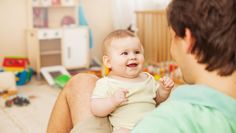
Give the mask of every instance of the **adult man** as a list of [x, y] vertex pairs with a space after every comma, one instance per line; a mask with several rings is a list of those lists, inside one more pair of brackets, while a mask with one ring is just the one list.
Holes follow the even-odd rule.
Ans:
[[[236, 17], [235, 13], [236, 7], [236, 0], [173, 0], [168, 8], [168, 21], [173, 30], [173, 37], [171, 49], [172, 56], [175, 59], [182, 71], [184, 79], [189, 85], [181, 86], [176, 88], [169, 100], [162, 104], [138, 123], [133, 132], [136, 133], [150, 133], [154, 132], [178, 133], [186, 132], [190, 133], [203, 132], [208, 133], [212, 132], [217, 133], [236, 133], [236, 54]], [[92, 128], [97, 130], [93, 133], [109, 133], [109, 125], [106, 118], [97, 119], [92, 116], [90, 112], [89, 101], [89, 97], [92, 89], [97, 78], [86, 75], [76, 75], [70, 82], [60, 95], [52, 113], [48, 128], [48, 132], [59, 131], [67, 131], [75, 125], [73, 131], [77, 131], [82, 132], [83, 130], [87, 133], [92, 132]], [[101, 124], [98, 126], [94, 126], [94, 123]], [[91, 127], [82, 127], [88, 125]], [[58, 114], [61, 112], [62, 116]]]
[[140, 122], [133, 131], [135, 133], [160, 133], [214, 133], [236, 133], [236, 127], [236, 60], [236, 17], [235, 13], [236, 7], [236, 0], [173, 0], [168, 9], [168, 21], [173, 30], [171, 53], [181, 69], [184, 79], [188, 85], [177, 87], [168, 101], [157, 108]]

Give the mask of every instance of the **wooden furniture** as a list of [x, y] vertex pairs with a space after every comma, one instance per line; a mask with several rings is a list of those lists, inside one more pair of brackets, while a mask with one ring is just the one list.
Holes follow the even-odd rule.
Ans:
[[36, 73], [40, 73], [40, 69], [45, 66], [63, 65], [68, 69], [80, 68], [89, 66], [89, 41], [88, 28], [84, 26], [78, 26], [78, 16], [77, 1], [75, 0], [28, 0], [28, 28], [26, 32], [27, 36], [27, 52], [30, 64]]
[[145, 53], [145, 58], [148, 63], [153, 63], [163, 61], [167, 61], [171, 60], [170, 50], [171, 38], [170, 34], [170, 30], [168, 26], [166, 16], [166, 11], [154, 10], [152, 11], [137, 11], [136, 14], [137, 19], [138, 35], [144, 47]]

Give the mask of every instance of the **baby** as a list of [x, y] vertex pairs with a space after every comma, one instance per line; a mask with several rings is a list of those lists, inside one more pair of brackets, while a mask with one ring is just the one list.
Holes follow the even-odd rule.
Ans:
[[144, 56], [143, 54], [144, 52], [143, 48], [139, 39], [135, 34], [127, 30], [116, 30], [108, 35], [105, 39], [103, 44], [104, 46], [104, 50], [103, 61], [104, 65], [110, 69], [108, 76], [102, 78], [97, 81], [96, 85], [91, 98], [91, 109], [92, 113], [96, 116], [103, 117], [108, 116], [111, 123], [113, 127], [113, 133], [129, 133], [138, 121], [147, 113], [151, 111], [159, 104], [167, 99], [171, 91], [174, 86], [174, 82], [169, 78], [165, 77], [160, 79], [159, 84], [155, 80], [153, 76], [146, 72], [143, 72]]

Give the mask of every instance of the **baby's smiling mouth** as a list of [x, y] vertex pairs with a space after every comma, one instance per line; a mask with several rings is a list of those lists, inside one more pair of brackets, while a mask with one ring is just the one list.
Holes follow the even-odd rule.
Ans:
[[128, 64], [127, 67], [135, 67], [139, 64], [135, 63], [130, 63], [132, 64]]

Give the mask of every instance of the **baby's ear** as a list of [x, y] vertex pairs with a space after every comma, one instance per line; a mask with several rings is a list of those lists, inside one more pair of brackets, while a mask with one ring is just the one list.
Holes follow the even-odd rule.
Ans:
[[110, 57], [106, 55], [104, 55], [103, 58], [103, 63], [107, 68], [111, 68], [111, 66]]

